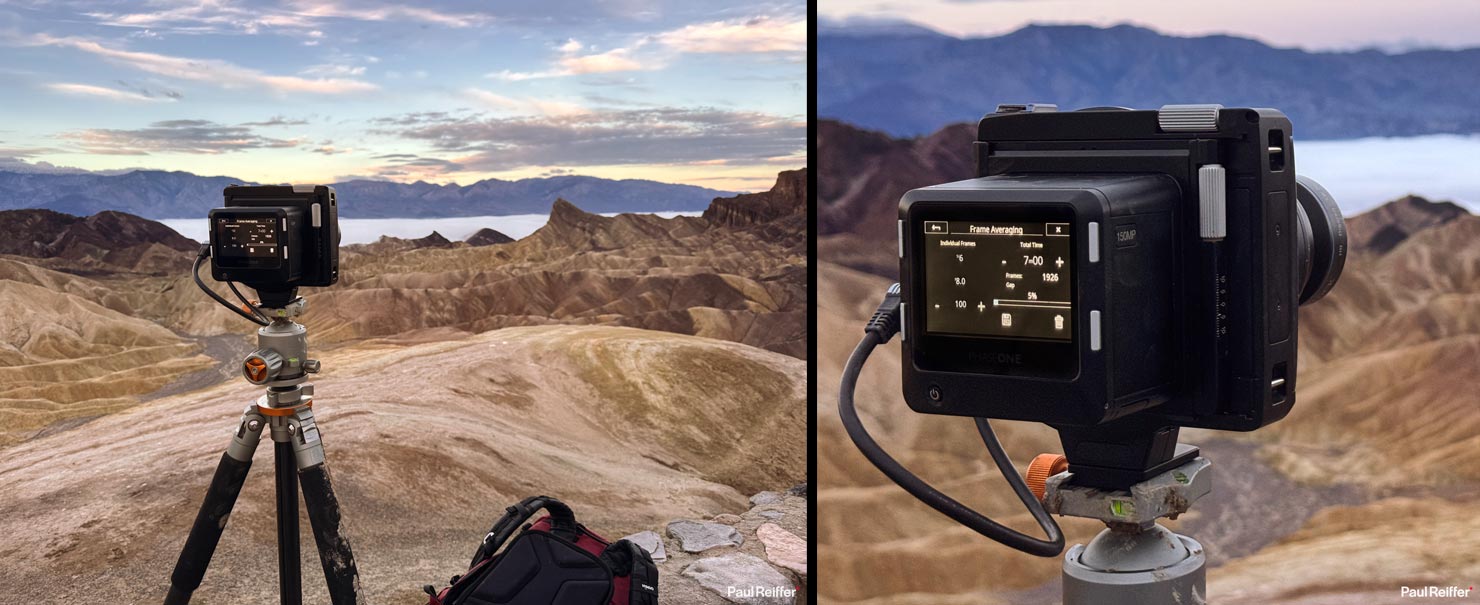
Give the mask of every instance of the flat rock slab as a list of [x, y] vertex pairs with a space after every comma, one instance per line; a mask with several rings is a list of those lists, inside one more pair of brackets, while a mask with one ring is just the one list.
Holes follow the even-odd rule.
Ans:
[[661, 562], [667, 559], [666, 549], [660, 536], [655, 531], [644, 531], [622, 538], [637, 545], [647, 551], [651, 557], [656, 562]]
[[756, 534], [765, 547], [765, 553], [768, 560], [775, 565], [794, 571], [803, 577], [807, 577], [807, 554], [808, 550], [806, 541], [776, 524], [772, 523], [764, 523], [757, 528]]
[[758, 506], [762, 506], [779, 502], [784, 498], [783, 494], [772, 491], [763, 491], [754, 495], [749, 499], [753, 507]]
[[714, 592], [731, 602], [746, 605], [794, 605], [796, 601], [796, 588], [788, 578], [765, 561], [757, 557], [742, 553], [734, 553], [726, 555], [706, 558], [693, 563], [681, 573], [695, 580], [703, 587]]
[[740, 546], [744, 540], [740, 533], [733, 527], [721, 523], [686, 520], [679, 520], [668, 523], [667, 532], [670, 537], [679, 540], [680, 546], [685, 552], [696, 553], [723, 546]]

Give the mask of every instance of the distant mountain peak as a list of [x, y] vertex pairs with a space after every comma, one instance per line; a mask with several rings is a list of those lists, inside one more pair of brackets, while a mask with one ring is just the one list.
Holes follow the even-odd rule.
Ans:
[[1416, 233], [1445, 224], [1470, 214], [1465, 208], [1449, 201], [1434, 202], [1420, 196], [1410, 194], [1348, 219], [1349, 231], [1349, 243], [1352, 248], [1383, 254], [1391, 250]]
[[952, 123], [974, 122], [999, 103], [1028, 102], [1054, 103], [1064, 110], [1092, 106], [1159, 107], [1167, 103], [1216, 102], [1229, 106], [1273, 107], [1286, 112], [1302, 140], [1480, 132], [1480, 109], [1467, 92], [1480, 86], [1480, 49], [1399, 53], [1314, 51], [1273, 45], [1237, 34], [1171, 35], [1129, 23], [1110, 26], [1031, 24], [997, 36], [924, 38], [862, 28], [852, 31], [843, 26], [819, 30], [816, 60], [828, 67], [817, 74], [817, 114], [902, 137], [924, 136]]
[[475, 247], [508, 243], [515, 241], [514, 238], [494, 229], [485, 227], [479, 230], [464, 240], [468, 244]]
[[947, 38], [951, 36], [925, 25], [902, 19], [896, 19], [861, 17], [854, 17], [846, 19], [819, 19], [818, 31], [841, 36], [917, 36]]
[[551, 206], [549, 221], [553, 223], [565, 223], [582, 221], [590, 218], [594, 215], [581, 209], [573, 203], [563, 198], [557, 198]]

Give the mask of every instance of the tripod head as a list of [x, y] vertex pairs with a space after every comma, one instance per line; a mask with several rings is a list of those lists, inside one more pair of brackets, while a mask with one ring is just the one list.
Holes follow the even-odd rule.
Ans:
[[320, 368], [320, 361], [308, 358], [306, 328], [293, 320], [305, 310], [306, 302], [302, 297], [276, 308], [258, 307], [263, 316], [268, 317], [268, 323], [258, 329], [258, 348], [243, 359], [241, 368], [243, 377], [250, 383], [275, 388], [289, 388], [304, 382], [309, 374], [317, 373]]

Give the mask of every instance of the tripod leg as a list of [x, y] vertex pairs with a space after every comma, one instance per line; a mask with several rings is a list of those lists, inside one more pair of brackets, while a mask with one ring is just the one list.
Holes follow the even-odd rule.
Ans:
[[276, 506], [279, 554], [280, 605], [302, 605], [301, 575], [300, 532], [299, 526], [297, 470], [293, 443], [286, 441], [275, 442], [276, 490], [277, 499]]
[[353, 605], [363, 602], [356, 563], [348, 539], [343, 535], [339, 503], [333, 490], [318, 429], [311, 408], [304, 408], [298, 413], [299, 425], [295, 442], [300, 481], [311, 525], [333, 605]]
[[250, 406], [243, 416], [231, 443], [219, 462], [204, 500], [171, 576], [171, 585], [164, 601], [165, 605], [186, 605], [201, 582], [250, 469], [252, 456], [259, 442], [265, 419]]

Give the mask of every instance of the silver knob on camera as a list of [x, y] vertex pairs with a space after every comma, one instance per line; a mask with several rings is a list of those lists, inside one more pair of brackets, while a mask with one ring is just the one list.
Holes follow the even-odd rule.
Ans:
[[1209, 164], [1201, 167], [1198, 172], [1199, 204], [1199, 236], [1206, 241], [1221, 241], [1226, 235], [1227, 230], [1226, 207], [1226, 170], [1220, 164]]

